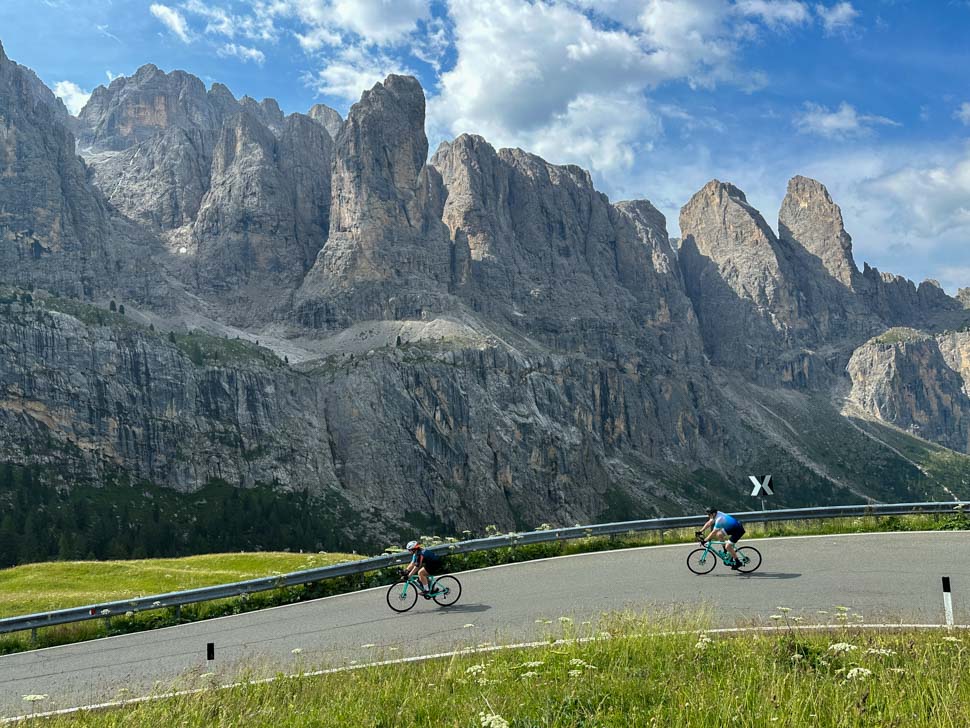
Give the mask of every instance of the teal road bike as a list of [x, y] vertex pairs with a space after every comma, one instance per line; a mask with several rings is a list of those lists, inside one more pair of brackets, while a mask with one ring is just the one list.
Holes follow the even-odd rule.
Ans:
[[[402, 578], [388, 589], [386, 599], [390, 608], [396, 612], [405, 612], [413, 608], [421, 594], [420, 583], [417, 574], [406, 578]], [[443, 607], [453, 606], [461, 596], [461, 584], [455, 576], [445, 575], [437, 578], [429, 575], [429, 591], [424, 597]]]
[[[697, 540], [702, 543], [703, 547], [693, 550], [687, 557], [688, 568], [695, 574], [702, 575], [709, 573], [714, 569], [719, 560], [729, 567], [732, 563], [732, 558], [725, 546], [726, 541], [709, 541], [705, 543], [701, 537]], [[762, 558], [760, 552], [752, 546], [735, 547], [742, 566], [737, 570], [742, 573], [750, 573], [758, 569], [761, 564]]]

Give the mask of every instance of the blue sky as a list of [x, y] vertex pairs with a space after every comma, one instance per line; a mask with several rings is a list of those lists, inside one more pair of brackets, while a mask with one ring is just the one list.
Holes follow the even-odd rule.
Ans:
[[951, 293], [970, 280], [970, 0], [546, 0], [158, 0], [5, 0], [0, 6], [0, 37], [10, 58], [32, 68], [75, 109], [92, 89], [149, 61], [166, 70], [182, 68], [210, 82], [222, 81], [238, 96], [275, 97], [286, 112], [303, 111], [320, 100], [345, 113], [362, 91], [391, 72], [413, 72], [427, 89], [430, 146], [463, 132], [480, 133], [497, 146], [519, 146], [558, 163], [577, 163], [591, 170], [598, 187], [615, 200], [645, 196], [665, 212], [671, 235], [678, 236], [677, 210], [712, 177], [736, 183], [774, 228], [788, 177], [802, 173], [822, 180], [842, 208], [858, 260], [914, 279], [937, 278]]

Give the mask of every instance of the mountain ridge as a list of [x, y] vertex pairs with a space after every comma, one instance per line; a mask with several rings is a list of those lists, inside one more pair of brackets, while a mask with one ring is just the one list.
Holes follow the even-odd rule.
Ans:
[[[838, 403], [846, 394], [871, 427], [898, 426], [962, 451], [969, 374], [960, 363], [963, 340], [950, 334], [970, 322], [963, 306], [940, 289], [856, 266], [840, 211], [821, 182], [793, 177], [774, 232], [737, 187], [713, 179], [681, 209], [682, 241], [673, 248], [663, 215], [645, 199], [611, 203], [579, 166], [554, 165], [519, 149], [496, 149], [480, 136], [462, 135], [428, 155], [423, 91], [415, 79], [396, 75], [366, 91], [344, 119], [322, 107], [284, 117], [273, 100], [237, 102], [227, 88], [149, 66], [93, 95], [78, 121], [87, 164], [75, 155], [71, 130], [46, 106], [33, 117], [31, 95], [4, 91], [30, 82], [0, 51], [0, 118], [14, 122], [17, 156], [6, 184], [0, 172], [0, 203], [17, 213], [0, 220], [3, 356], [0, 368], [0, 457], [21, 465], [57, 465], [79, 482], [96, 483], [114, 471], [188, 493], [218, 479], [244, 488], [265, 483], [351, 506], [358, 518], [345, 527], [358, 536], [393, 535], [425, 522], [450, 532], [487, 523], [516, 527], [688, 511], [715, 497], [741, 505], [747, 474], [776, 472], [780, 505], [873, 498], [938, 496], [968, 485], [935, 478], [863, 435]], [[69, 190], [64, 204], [94, 211], [76, 216], [80, 245], [32, 259], [31, 244], [52, 250], [60, 232], [28, 223], [30, 209], [17, 195], [41, 170], [50, 188]], [[914, 359], [888, 378], [871, 340], [896, 327], [914, 324], [940, 340], [940, 355], [930, 359], [913, 346], [898, 355]], [[907, 408], [905, 390], [920, 383], [934, 396]], [[59, 140], [56, 165], [37, 135]], [[936, 448], [911, 444], [917, 458], [933, 459]], [[96, 270], [85, 252], [101, 239]], [[126, 316], [105, 311], [110, 303], [125, 302]], [[190, 334], [201, 326], [220, 335]]]

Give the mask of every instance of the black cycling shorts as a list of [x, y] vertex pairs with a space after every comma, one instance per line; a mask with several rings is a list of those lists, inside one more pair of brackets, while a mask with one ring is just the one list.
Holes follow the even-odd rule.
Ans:
[[745, 533], [743, 525], [739, 524], [725, 531], [728, 535], [731, 543], [737, 543], [740, 539]]
[[433, 560], [425, 559], [422, 564], [429, 574], [434, 575], [438, 575], [444, 572], [445, 558], [438, 558]]

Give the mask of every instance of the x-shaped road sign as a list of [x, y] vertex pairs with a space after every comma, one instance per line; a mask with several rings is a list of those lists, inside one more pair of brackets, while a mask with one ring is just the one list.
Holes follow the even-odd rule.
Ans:
[[773, 495], [773, 491], [771, 487], [771, 480], [772, 476], [770, 475], [765, 476], [763, 480], [759, 481], [757, 477], [752, 474], [748, 479], [755, 485], [750, 496], [758, 496], [763, 491], [765, 495]]

